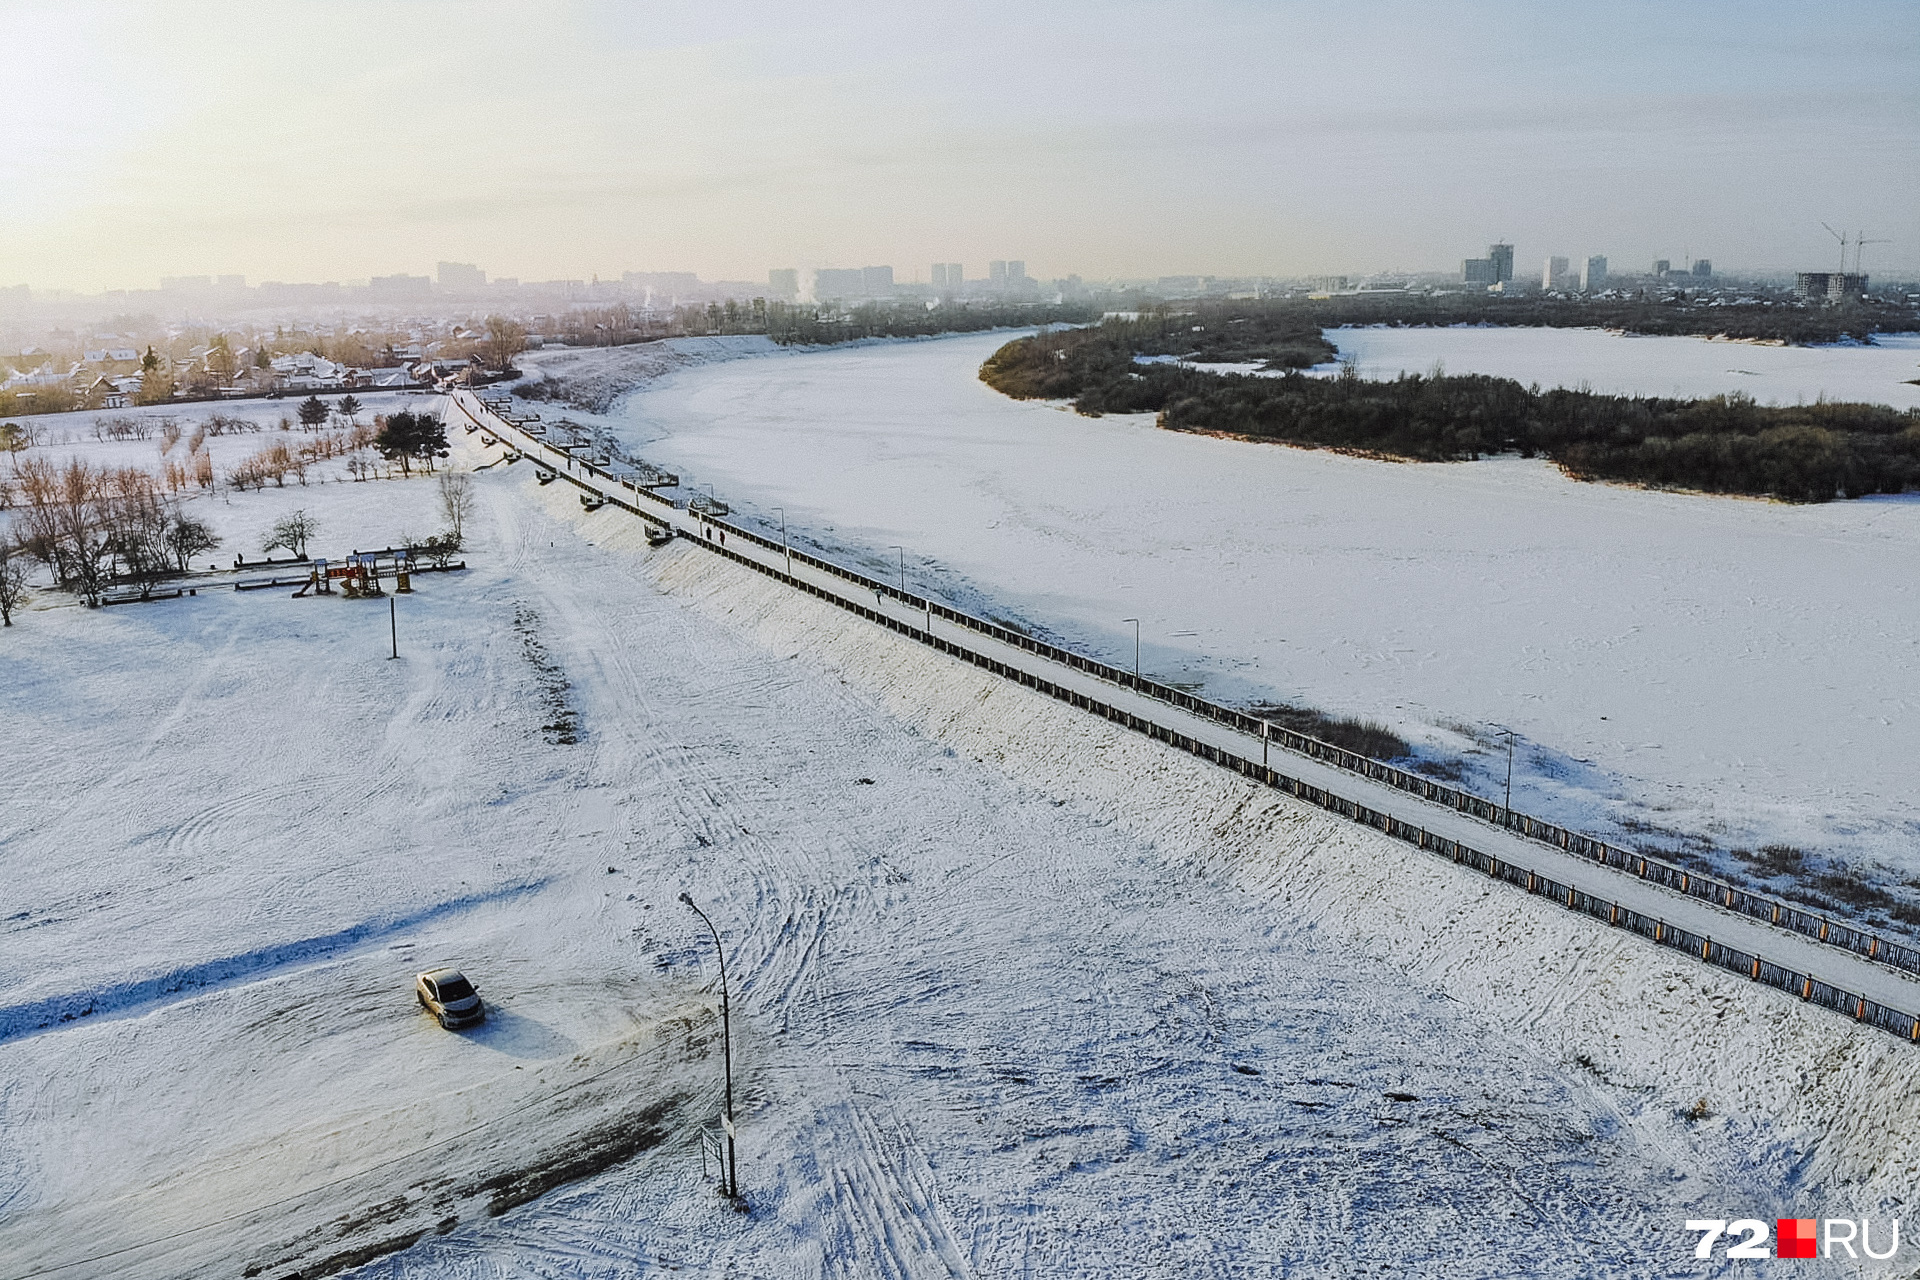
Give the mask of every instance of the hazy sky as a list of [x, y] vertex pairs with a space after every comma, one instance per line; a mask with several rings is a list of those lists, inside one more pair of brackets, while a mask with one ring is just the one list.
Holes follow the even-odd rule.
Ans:
[[1293, 273], [1445, 268], [1505, 236], [1528, 272], [1547, 254], [1608, 253], [1618, 268], [1701, 255], [1723, 268], [1832, 267], [1838, 251], [1820, 221], [1895, 242], [1867, 247], [1868, 272], [1920, 274], [1920, 3], [1245, 3], [689, 4], [343, 0], [309, 3], [0, 3], [8, 56], [0, 97], [0, 285], [152, 288], [162, 275], [244, 273], [251, 282], [430, 273], [442, 257], [527, 279], [689, 269], [711, 278], [762, 279], [769, 266], [893, 264], [900, 279], [926, 278], [929, 262], [1024, 257], [1032, 274]]

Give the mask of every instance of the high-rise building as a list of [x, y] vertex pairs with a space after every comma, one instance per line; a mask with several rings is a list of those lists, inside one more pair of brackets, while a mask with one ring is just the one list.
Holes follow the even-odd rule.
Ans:
[[868, 296], [883, 296], [891, 293], [894, 289], [893, 268], [889, 266], [869, 266], [861, 269], [861, 292]]
[[1656, 278], [1663, 278], [1669, 274], [1671, 267], [1671, 260], [1660, 259], [1654, 261], [1652, 273]]
[[483, 289], [486, 284], [486, 273], [474, 264], [439, 261], [437, 265], [437, 282], [440, 288], [455, 291], [473, 291]]
[[965, 281], [962, 263], [950, 262], [946, 264], [947, 268], [948, 288], [952, 290], [958, 290], [964, 287]]
[[794, 268], [772, 269], [768, 272], [769, 294], [780, 300], [791, 301], [797, 298], [799, 290], [798, 270]]
[[1711, 261], [1707, 259], [1699, 259], [1693, 262], [1690, 270], [1693, 277], [1702, 279], [1711, 278], [1712, 274], [1712, 268]]
[[1569, 259], [1563, 256], [1548, 256], [1543, 264], [1541, 287], [1545, 290], [1552, 290], [1566, 287], [1567, 283], [1566, 278], [1569, 267]]
[[947, 288], [947, 271], [945, 262], [932, 264], [931, 275], [931, 286], [939, 291]]
[[1003, 289], [1007, 281], [1007, 263], [1003, 260], [993, 260], [989, 262], [988, 282], [990, 287], [996, 289]]
[[1494, 283], [1505, 283], [1513, 279], [1514, 246], [1508, 243], [1501, 242], [1489, 246], [1488, 257], [1493, 266], [1495, 278]]
[[1595, 255], [1587, 257], [1581, 273], [1580, 287], [1583, 292], [1595, 292], [1603, 287], [1607, 276], [1608, 268], [1607, 257], [1600, 255]]
[[626, 271], [622, 274], [622, 284], [630, 289], [650, 290], [657, 298], [690, 296], [699, 292], [700, 282], [696, 272], [650, 272]]
[[1489, 258], [1463, 260], [1461, 270], [1463, 283], [1467, 285], [1490, 286], [1497, 282], [1496, 268], [1493, 260]]
[[432, 281], [426, 276], [414, 276], [400, 273], [389, 276], [371, 278], [368, 283], [370, 292], [384, 298], [413, 298], [424, 297], [429, 293]]
[[814, 286], [814, 296], [817, 302], [858, 296], [863, 290], [863, 272], [859, 269], [842, 269], [822, 268], [815, 271]]
[[1006, 264], [1006, 276], [1007, 284], [1011, 287], [1019, 281], [1026, 279], [1025, 265], [1023, 260], [1008, 260]]

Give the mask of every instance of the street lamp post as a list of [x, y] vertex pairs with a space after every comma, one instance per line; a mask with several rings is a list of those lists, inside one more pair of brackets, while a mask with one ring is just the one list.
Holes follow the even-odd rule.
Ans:
[[1136, 618], [1122, 618], [1123, 623], [1130, 622], [1134, 624], [1136, 633], [1135, 638], [1135, 671], [1136, 681], [1140, 681], [1141, 675], [1140, 642], [1140, 620]]
[[730, 1038], [730, 1011], [723, 951], [717, 931], [709, 917], [694, 902], [689, 893], [683, 891], [678, 899], [697, 914], [707, 926], [714, 940], [720, 968], [722, 993], [723, 1035], [723, 1060], [725, 1075], [725, 1125], [727, 1136], [727, 1173], [726, 1194], [732, 1199], [738, 1198], [734, 1121], [731, 1081]]
[[1507, 743], [1507, 763], [1504, 806], [1510, 817], [1511, 813], [1511, 793], [1514, 745], [1514, 735], [1512, 730], [1503, 728], [1499, 731], [1505, 736]]
[[899, 587], [902, 597], [907, 596], [904, 569], [904, 547], [894, 544], [889, 547], [899, 552]]
[[792, 577], [792, 564], [785, 515], [783, 506], [772, 508], [779, 512], [781, 521], [782, 547], [788, 575]]

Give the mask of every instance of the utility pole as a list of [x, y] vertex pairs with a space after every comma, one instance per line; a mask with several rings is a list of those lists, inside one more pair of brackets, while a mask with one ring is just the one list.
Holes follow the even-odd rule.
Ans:
[[1134, 672], [1137, 683], [1141, 677], [1140, 638], [1140, 620], [1136, 618], [1122, 618], [1122, 623], [1131, 622], [1135, 627], [1135, 657]]
[[725, 1075], [725, 1129], [727, 1136], [727, 1171], [726, 1193], [730, 1199], [738, 1200], [734, 1118], [731, 1081], [730, 1040], [730, 1011], [723, 949], [717, 931], [709, 917], [694, 902], [689, 893], [683, 891], [678, 899], [693, 911], [707, 924], [714, 941], [719, 962], [722, 992], [723, 1040], [723, 1059]]
[[394, 596], [389, 596], [390, 610], [390, 635], [391, 647], [390, 660], [397, 659], [397, 601]]
[[899, 587], [902, 597], [907, 596], [904, 569], [904, 547], [895, 544], [889, 547], [899, 552]]
[[783, 506], [772, 508], [780, 513], [782, 548], [786, 564], [786, 571], [789, 577], [793, 576], [792, 563], [785, 515]]

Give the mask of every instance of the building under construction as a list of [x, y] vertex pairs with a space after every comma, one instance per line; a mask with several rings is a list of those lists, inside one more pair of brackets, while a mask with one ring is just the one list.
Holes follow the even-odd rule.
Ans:
[[1798, 272], [1796, 276], [1795, 297], [1804, 300], [1822, 300], [1836, 303], [1851, 299], [1858, 299], [1867, 292], [1868, 278], [1865, 274], [1838, 272]]

